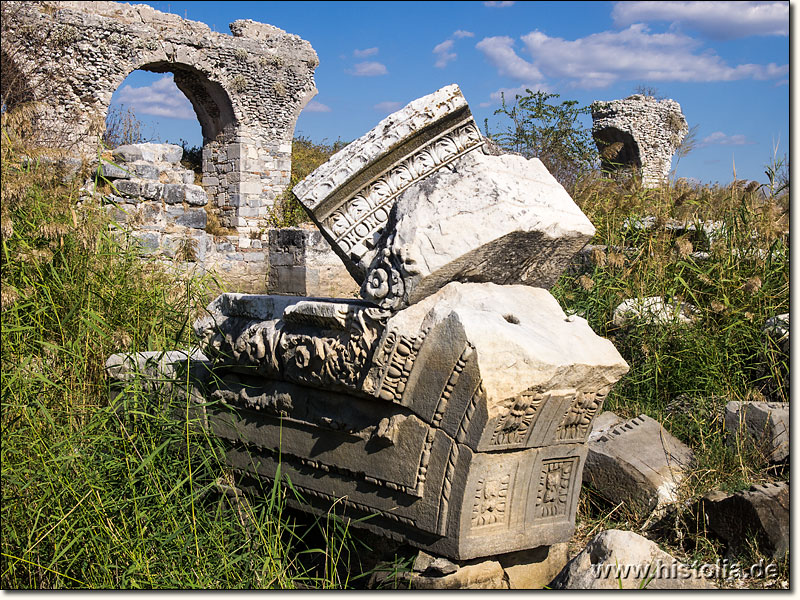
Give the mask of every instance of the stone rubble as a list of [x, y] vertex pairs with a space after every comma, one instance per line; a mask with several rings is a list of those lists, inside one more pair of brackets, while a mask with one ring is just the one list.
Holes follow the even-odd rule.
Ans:
[[634, 532], [611, 529], [597, 534], [581, 552], [566, 565], [551, 584], [552, 589], [589, 590], [647, 589], [651, 590], [680, 589], [715, 589], [716, 585], [659, 548], [655, 543]]
[[719, 491], [710, 492], [700, 501], [699, 512], [704, 516], [709, 529], [728, 543], [729, 549], [733, 551], [745, 549], [750, 539], [754, 535], [760, 548], [776, 559], [781, 559], [788, 552], [790, 540], [789, 516], [789, 483], [784, 481], [753, 486], [747, 490], [731, 494]]
[[756, 446], [765, 459], [774, 464], [786, 461], [789, 457], [789, 427], [790, 421], [789, 404], [780, 402], [751, 402], [729, 401], [725, 407], [724, 426], [727, 433], [726, 444], [735, 449], [741, 447], [746, 441]]
[[699, 310], [691, 304], [685, 302], [671, 301], [661, 297], [646, 297], [641, 299], [636, 298], [626, 299], [615, 308], [612, 319], [613, 324], [617, 327], [622, 328], [634, 321], [637, 321], [652, 325], [667, 325], [674, 324], [686, 326], [694, 324], [699, 314]]
[[785, 313], [767, 319], [762, 329], [762, 332], [764, 336], [774, 341], [787, 357], [789, 353], [789, 313]]
[[588, 440], [588, 453], [583, 473], [583, 483], [591, 486], [602, 496], [615, 505], [621, 502], [639, 512], [650, 513], [678, 501], [678, 491], [687, 471], [694, 463], [693, 451], [669, 433], [655, 420], [645, 415], [641, 415], [623, 422], [617, 422], [618, 417], [612, 413], [603, 413], [604, 417], [598, 421], [599, 431], [593, 431]]

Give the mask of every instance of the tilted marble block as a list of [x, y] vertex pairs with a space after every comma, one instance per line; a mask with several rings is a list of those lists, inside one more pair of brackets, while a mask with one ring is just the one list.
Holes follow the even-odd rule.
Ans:
[[397, 198], [386, 228], [377, 245], [375, 255], [361, 289], [361, 296], [387, 309], [396, 310], [425, 298], [450, 281], [491, 282], [501, 284], [523, 284], [545, 288], [553, 286], [572, 258], [594, 236], [595, 228], [568, 194], [539, 160], [509, 154], [497, 156], [471, 152], [405, 190]]
[[419, 180], [435, 172], [459, 157], [482, 146], [484, 141], [459, 87], [453, 84], [413, 101], [402, 109], [388, 116], [366, 134], [348, 145], [293, 188], [295, 194], [358, 283], [362, 283], [374, 253], [374, 246], [385, 226], [395, 200], [399, 194]]
[[428, 298], [392, 315], [364, 302], [224, 294], [209, 305], [209, 314], [194, 325], [203, 351], [214, 364], [218, 383], [209, 390], [208, 421], [214, 434], [229, 441], [228, 464], [255, 480], [275, 477], [279, 466], [308, 504], [297, 503], [302, 508], [324, 512], [336, 501], [347, 516], [368, 518], [357, 523], [447, 557], [465, 559], [563, 542], [571, 537], [588, 433], [607, 391], [629, 368], [610, 342], [595, 335], [583, 319], [566, 316], [547, 290], [525, 286], [450, 283]]

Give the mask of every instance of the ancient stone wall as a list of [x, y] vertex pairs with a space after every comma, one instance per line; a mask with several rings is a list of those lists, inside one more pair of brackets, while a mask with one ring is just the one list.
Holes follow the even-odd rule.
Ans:
[[596, 101], [591, 104], [593, 123], [592, 133], [599, 151], [603, 168], [610, 171], [631, 171], [641, 176], [645, 187], [657, 187], [668, 177], [673, 155], [688, 131], [688, 126], [678, 103], [671, 99], [657, 100], [653, 97], [636, 94], [624, 99], [606, 102]]
[[336, 297], [354, 297], [359, 288], [338, 256], [315, 228], [266, 228], [251, 236], [232, 231], [227, 236], [208, 228], [208, 196], [202, 186], [195, 184], [196, 173], [181, 166], [182, 147], [176, 145], [144, 143], [121, 146], [113, 150], [112, 161], [102, 159], [95, 174], [84, 186], [81, 201], [98, 203], [110, 213], [117, 229], [126, 233], [142, 258], [161, 261], [169, 268], [179, 272], [190, 271], [195, 274], [212, 273], [229, 291]]
[[291, 144], [297, 117], [316, 92], [313, 74], [319, 58], [308, 42], [273, 26], [242, 19], [230, 24], [232, 36], [213, 31], [206, 25], [161, 12], [147, 6], [108, 2], [27, 2], [3, 1], [2, 39], [4, 80], [13, 73], [16, 89], [11, 93], [4, 82], [4, 98], [14, 103], [25, 101], [36, 107], [39, 130], [51, 134], [41, 142], [51, 146], [68, 147], [83, 155], [95, 156], [112, 95], [132, 71], [139, 69], [160, 73], [173, 72], [176, 85], [189, 98], [201, 125], [203, 137], [203, 185], [223, 226], [236, 228], [244, 236], [263, 227], [273, 201], [290, 182]]

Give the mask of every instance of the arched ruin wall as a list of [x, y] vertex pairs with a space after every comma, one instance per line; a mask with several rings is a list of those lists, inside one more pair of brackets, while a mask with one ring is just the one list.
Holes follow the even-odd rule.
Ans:
[[[59, 145], [69, 146], [88, 156], [94, 155], [113, 93], [133, 70], [156, 64], [158, 72], [184, 69], [199, 78], [218, 84], [229, 100], [234, 122], [205, 141], [204, 181], [225, 226], [234, 227], [243, 235], [263, 228], [272, 203], [290, 181], [291, 144], [297, 117], [316, 92], [313, 75], [319, 60], [309, 42], [272, 26], [251, 21], [238, 21], [230, 25], [234, 36], [213, 32], [207, 25], [157, 11], [145, 5], [130, 5], [112, 2], [4, 2], [3, 44], [29, 82], [36, 100], [45, 107], [41, 118], [49, 130], [63, 132]], [[205, 132], [215, 129], [199, 114]]]
[[645, 186], [654, 187], [660, 185], [669, 175], [672, 156], [688, 131], [688, 127], [679, 104], [673, 100], [667, 99], [658, 101], [654, 98], [640, 95], [635, 95], [628, 98], [606, 102], [597, 101], [592, 104], [593, 131], [598, 148], [602, 154], [603, 142], [597, 134], [611, 128], [627, 134], [632, 138], [641, 161], [640, 173]]

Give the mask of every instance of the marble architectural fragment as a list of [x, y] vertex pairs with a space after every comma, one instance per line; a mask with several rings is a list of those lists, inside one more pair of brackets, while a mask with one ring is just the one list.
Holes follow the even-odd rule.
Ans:
[[[294, 189], [354, 278], [365, 283], [362, 300], [223, 293], [193, 325], [200, 348], [213, 372], [200, 387], [202, 422], [224, 444], [226, 465], [235, 472], [238, 486], [258, 492], [275, 479], [292, 482], [288, 503], [303, 510], [328, 515], [332, 506], [351, 523], [439, 556], [432, 585], [493, 587], [507, 580], [500, 562], [477, 559], [563, 544], [573, 533], [587, 438], [609, 390], [629, 368], [612, 344], [596, 335], [583, 318], [566, 315], [548, 289], [595, 229], [537, 160], [477, 152], [485, 143], [457, 86], [450, 86], [413, 102], [341, 151]], [[380, 297], [372, 285], [381, 270], [382, 256], [401, 269], [386, 275], [387, 293]], [[540, 580], [548, 569], [543, 568], [526, 581]], [[450, 561], [460, 561], [460, 569], [451, 573]]]
[[745, 548], [752, 539], [756, 540], [761, 549], [777, 559], [781, 559], [789, 551], [789, 509], [790, 505], [788, 480], [751, 486], [751, 488], [731, 494], [719, 491], [710, 492], [700, 501], [701, 511], [710, 530], [726, 541], [731, 549], [738, 550]]
[[727, 434], [726, 442], [735, 448], [739, 446], [745, 439], [749, 439], [770, 463], [780, 463], [789, 458], [789, 426], [790, 420], [788, 403], [778, 402], [749, 402], [729, 401], [725, 408], [724, 423]]
[[603, 589], [613, 590], [628, 589], [715, 589], [715, 585], [690, 565], [684, 564], [659, 548], [657, 544], [634, 532], [612, 529], [597, 534], [582, 551], [569, 562], [551, 584], [552, 589], [590, 590]]
[[377, 242], [373, 260], [368, 269], [360, 295], [387, 309], [395, 310], [424, 298], [451, 281], [491, 282], [501, 284], [523, 284], [549, 289], [556, 281], [571, 259], [594, 235], [595, 229], [566, 192], [539, 160], [510, 155], [491, 156], [480, 152], [471, 152], [405, 190], [397, 198], [384, 233]]
[[349, 144], [292, 189], [295, 194], [360, 285], [363, 281], [374, 254], [374, 247], [388, 220], [390, 212], [398, 195], [410, 186], [465, 154], [481, 147], [484, 141], [459, 87], [453, 84], [416, 100], [384, 119], [365, 135]]
[[213, 402], [206, 408], [212, 432], [233, 444], [227, 458], [233, 467], [255, 478], [274, 478], [278, 465], [312, 506], [346, 496], [349, 515], [377, 514], [362, 524], [380, 533], [401, 534], [411, 543], [451, 558], [465, 559], [563, 542], [571, 536], [587, 435], [609, 389], [628, 369], [611, 343], [595, 335], [583, 319], [566, 316], [549, 292], [535, 287], [453, 283], [418, 303], [394, 314], [360, 301], [225, 294], [209, 305], [209, 315], [195, 324], [201, 348], [214, 364], [221, 381], [206, 392]]
[[608, 500], [614, 503], [624, 502], [633, 508], [649, 512], [676, 501], [678, 488], [687, 470], [694, 461], [694, 454], [688, 447], [669, 433], [655, 420], [645, 415], [640, 415], [610, 428], [597, 437], [589, 440], [588, 446], [589, 452], [583, 474], [583, 482], [589, 484]]

